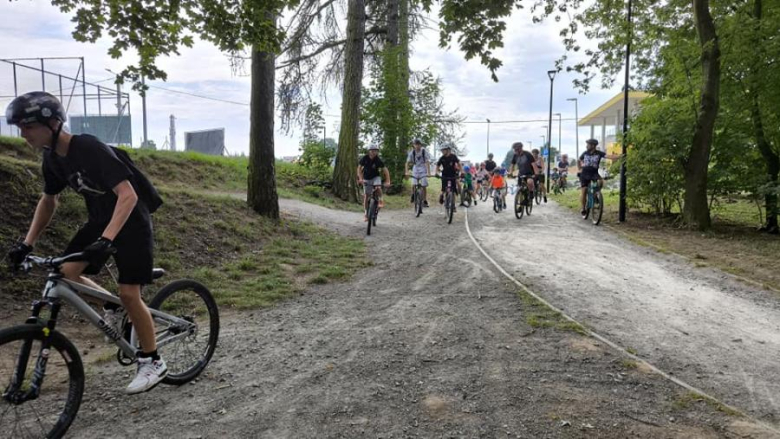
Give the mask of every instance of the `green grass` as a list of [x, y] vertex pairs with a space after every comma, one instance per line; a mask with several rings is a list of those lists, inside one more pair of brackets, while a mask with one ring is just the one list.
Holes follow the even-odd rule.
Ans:
[[[301, 290], [311, 283], [327, 283], [345, 280], [358, 269], [367, 265], [364, 244], [361, 240], [345, 238], [311, 224], [285, 219], [274, 221], [257, 215], [241, 200], [225, 195], [205, 195], [196, 185], [186, 189], [164, 186], [160, 188], [165, 204], [154, 214], [155, 246], [155, 265], [166, 269], [169, 273], [166, 279], [191, 278], [202, 281], [211, 289], [220, 305], [241, 308], [268, 306]], [[0, 204], [7, 208], [0, 218], [0, 231], [3, 237], [2, 248], [7, 248], [13, 240], [24, 234], [32, 218], [41, 190], [40, 165], [32, 161], [22, 160], [0, 154], [0, 179], [5, 183], [0, 195]], [[75, 231], [86, 219], [86, 213], [81, 196], [66, 190], [60, 198], [57, 214], [35, 250], [38, 254], [57, 254], [63, 249]], [[4, 264], [0, 269], [0, 300], [24, 303], [38, 295], [42, 285], [40, 278], [29, 276], [11, 276]], [[109, 288], [115, 287], [105, 274], [95, 280]], [[145, 295], [149, 299], [164, 282], [146, 288]]]
[[723, 405], [722, 403], [692, 391], [689, 391], [678, 396], [673, 400], [672, 405], [673, 409], [678, 410], [685, 410], [689, 408], [694, 404], [704, 402], [712, 409], [723, 413], [730, 416], [741, 417], [741, 413]]
[[[711, 212], [713, 223], [725, 223], [753, 227], [760, 225], [759, 212], [754, 202], [744, 197], [735, 197], [714, 202]], [[616, 219], [619, 205], [619, 190], [605, 189], [602, 193], [604, 200], [604, 214], [606, 222], [610, 222], [611, 217]], [[550, 196], [562, 205], [578, 211], [580, 210], [579, 191], [570, 187], [565, 193]], [[650, 210], [640, 207], [630, 205], [629, 212], [649, 215], [653, 214]], [[671, 215], [679, 215], [679, 209], [674, 208]]]
[[565, 318], [558, 312], [551, 309], [546, 305], [524, 291], [520, 290], [517, 293], [521, 299], [525, 306], [526, 323], [533, 328], [554, 328], [561, 331], [577, 333], [581, 335], [587, 335], [587, 331], [580, 325]]

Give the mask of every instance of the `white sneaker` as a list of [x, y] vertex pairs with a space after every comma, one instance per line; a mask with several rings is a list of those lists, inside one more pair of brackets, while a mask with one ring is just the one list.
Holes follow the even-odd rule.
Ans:
[[154, 361], [150, 358], [138, 358], [138, 366], [137, 375], [125, 390], [125, 394], [136, 394], [150, 390], [160, 383], [167, 374], [167, 367], [163, 359]]
[[[103, 319], [107, 326], [108, 327], [114, 329], [118, 335], [122, 336], [123, 332], [122, 324], [124, 320], [126, 313], [124, 308], [120, 308], [116, 310], [108, 309], [104, 309]], [[115, 341], [108, 336], [109, 335], [104, 335], [104, 339], [106, 343], [112, 343]]]

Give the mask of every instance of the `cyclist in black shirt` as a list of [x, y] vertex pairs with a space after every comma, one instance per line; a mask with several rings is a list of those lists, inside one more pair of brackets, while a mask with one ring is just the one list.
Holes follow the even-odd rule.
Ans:
[[369, 198], [375, 189], [379, 192], [379, 208], [384, 207], [384, 202], [382, 196], [382, 181], [380, 173], [384, 176], [384, 186], [390, 187], [390, 176], [389, 171], [379, 156], [379, 145], [373, 144], [368, 148], [368, 152], [360, 161], [357, 170], [359, 184], [364, 184], [364, 221], [368, 221], [368, 202]]
[[579, 157], [581, 194], [581, 213], [584, 217], [586, 214], [587, 188], [592, 181], [598, 181], [599, 187], [603, 187], [603, 180], [598, 172], [601, 160], [605, 158], [612, 160], [616, 160], [622, 157], [622, 155], [610, 155], [596, 149], [599, 140], [589, 138], [586, 142], [586, 151]]
[[448, 182], [451, 181], [455, 193], [458, 194], [458, 179], [460, 171], [460, 162], [457, 156], [452, 151], [452, 144], [449, 142], [445, 142], [440, 148], [442, 155], [436, 165], [436, 169], [437, 175], [441, 170], [441, 180], [442, 186], [439, 200], [439, 204], [444, 204], [444, 194], [446, 191]]
[[[524, 178], [530, 194], [532, 194], [535, 188], [533, 176], [539, 172], [535, 163], [535, 160], [532, 154], [527, 151], [524, 151], [522, 142], [515, 142], [512, 146], [514, 151], [514, 155], [511, 162], [510, 174], [512, 176], [516, 165], [518, 170], [517, 176], [518, 178], [518, 186], [524, 183], [520, 177]], [[521, 201], [525, 205], [526, 200]]]
[[[125, 392], [131, 394], [150, 390], [167, 375], [167, 366], [157, 353], [154, 324], [150, 313], [141, 297], [141, 286], [152, 282], [153, 256], [153, 237], [150, 213], [162, 204], [145, 197], [153, 187], [142, 187], [142, 183], [149, 184], [144, 176], [135, 173], [131, 162], [123, 160], [119, 155], [125, 152], [111, 148], [90, 135], [72, 135], [63, 129], [66, 116], [63, 106], [53, 95], [43, 92], [31, 92], [13, 99], [6, 112], [7, 124], [18, 126], [24, 139], [33, 147], [43, 149], [44, 192], [38, 203], [33, 220], [26, 237], [18, 242], [8, 255], [13, 268], [17, 267], [32, 250], [34, 244], [50, 222], [55, 212], [59, 193], [69, 186], [84, 197], [88, 212], [88, 220], [78, 231], [66, 249], [65, 254], [84, 252], [85, 262], [70, 262], [62, 265], [61, 273], [68, 279], [102, 291], [107, 291], [81, 274], [97, 274], [110, 256], [114, 257], [118, 271], [119, 296], [140, 339], [141, 351], [138, 356], [138, 373]], [[106, 310], [106, 322], [110, 313], [118, 310]]]
[[493, 160], [494, 156], [492, 153], [488, 153], [488, 158], [485, 162], [485, 167], [486, 171], [490, 174], [492, 174], [492, 172], [497, 166], [496, 162], [494, 161]]

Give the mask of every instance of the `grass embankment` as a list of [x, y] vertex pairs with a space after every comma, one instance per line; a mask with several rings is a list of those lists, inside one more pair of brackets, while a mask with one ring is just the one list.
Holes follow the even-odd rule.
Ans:
[[[754, 204], [746, 200], [738, 199], [716, 203], [712, 209], [713, 226], [710, 231], [702, 232], [680, 227], [678, 215], [662, 217], [634, 208], [630, 208], [626, 222], [621, 224], [617, 222], [619, 197], [617, 190], [604, 190], [605, 208], [603, 222], [626, 234], [628, 238], [638, 244], [652, 247], [662, 252], [672, 252], [691, 258], [697, 267], [711, 266], [749, 279], [762, 285], [780, 291], [780, 272], [777, 268], [780, 264], [780, 237], [758, 232], [757, 227], [760, 223], [757, 209]], [[571, 189], [564, 194], [552, 196], [557, 202], [579, 212], [578, 192]]]
[[[197, 188], [215, 192], [245, 193], [247, 185], [247, 171], [248, 161], [247, 157], [220, 157], [188, 152], [151, 151], [134, 149], [130, 151], [137, 164], [154, 180], [161, 182], [167, 187], [181, 189]], [[346, 202], [334, 196], [325, 188], [332, 175], [330, 170], [314, 170], [295, 164], [276, 161], [276, 176], [277, 190], [280, 197], [300, 200], [333, 209], [361, 212], [362, 208], [360, 204]], [[385, 195], [386, 208], [393, 209], [410, 208], [408, 191], [405, 195]], [[438, 180], [430, 178], [433, 196], [438, 196]]]
[[[168, 279], [187, 277], [202, 281], [210, 288], [221, 305], [244, 308], [269, 305], [310, 285], [342, 280], [366, 264], [364, 244], [358, 240], [345, 238], [310, 224], [283, 218], [279, 223], [259, 216], [240, 201], [226, 196], [207, 195], [202, 191], [225, 191], [236, 186], [245, 167], [236, 159], [172, 153], [137, 151], [134, 155], [139, 168], [146, 170], [160, 189], [166, 203], [154, 214], [155, 232], [155, 264], [169, 270]], [[19, 159], [13, 148], [6, 143], [0, 143], [0, 182], [3, 186], [0, 201], [4, 215], [0, 216], [0, 229], [3, 254], [16, 238], [24, 234], [32, 218], [42, 186], [39, 161]], [[55, 254], [61, 251], [80, 225], [86, 220], [84, 206], [80, 196], [67, 190], [62, 194], [55, 219], [36, 247], [35, 254]], [[38, 295], [42, 286], [41, 277], [12, 276], [4, 264], [0, 269], [0, 301], [26, 304]], [[113, 285], [105, 275], [98, 281], [107, 286]], [[148, 288], [148, 294], [153, 294], [156, 288]]]

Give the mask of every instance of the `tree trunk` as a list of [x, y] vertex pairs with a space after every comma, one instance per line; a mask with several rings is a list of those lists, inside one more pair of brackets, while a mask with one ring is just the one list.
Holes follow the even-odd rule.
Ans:
[[347, 39], [344, 52], [345, 62], [341, 122], [337, 155], [333, 177], [333, 188], [334, 194], [343, 200], [357, 202], [357, 186], [356, 175], [358, 152], [361, 92], [363, 73], [363, 60], [365, 25], [365, 0], [349, 0], [348, 9]]
[[274, 219], [279, 219], [279, 211], [278, 198], [275, 182], [274, 125], [275, 58], [274, 53], [262, 52], [253, 49], [251, 64], [250, 144], [247, 197], [248, 204], [253, 210], [262, 215]]
[[411, 141], [410, 136], [412, 135], [410, 128], [413, 125], [411, 119], [413, 110], [411, 105], [409, 93], [410, 83], [410, 74], [409, 59], [410, 55], [409, 46], [410, 42], [409, 25], [409, 14], [410, 0], [400, 0], [399, 15], [399, 62], [398, 66], [399, 70], [400, 91], [399, 95], [402, 100], [402, 107], [399, 117], [399, 126], [402, 127], [399, 134], [399, 143], [404, 153], [409, 149]]
[[715, 121], [719, 110], [720, 75], [720, 48], [715, 26], [709, 8], [709, 0], [693, 0], [694, 19], [700, 42], [703, 80], [701, 88], [700, 105], [691, 150], [685, 165], [685, 200], [683, 212], [683, 221], [702, 230], [707, 229], [711, 226], [711, 222], [707, 200], [707, 186], [708, 168]]
[[[766, 136], [760, 109], [761, 68], [764, 64], [766, 53], [764, 49], [764, 42], [761, 36], [762, 4], [762, 0], [755, 0], [754, 5], [753, 17], [755, 21], [753, 28], [754, 61], [751, 66], [749, 79], [751, 86], [749, 91], [751, 103], [751, 116], [753, 123], [757, 147], [766, 161], [766, 170], [769, 183], [776, 186], [778, 182], [778, 174], [780, 174], [780, 157], [773, 149]], [[761, 229], [774, 234], [780, 233], [778, 225], [778, 197], [776, 192], [770, 190], [765, 196], [766, 222]]]

